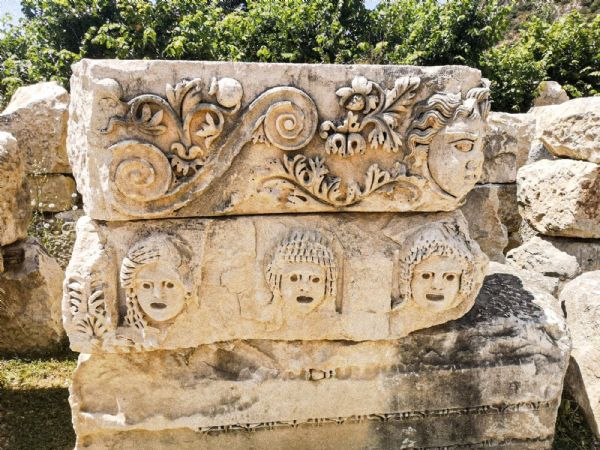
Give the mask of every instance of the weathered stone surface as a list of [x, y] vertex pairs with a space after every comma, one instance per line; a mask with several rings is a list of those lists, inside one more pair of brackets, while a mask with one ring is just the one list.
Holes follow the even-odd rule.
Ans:
[[543, 239], [552, 243], [555, 247], [564, 252], [575, 257], [580, 267], [582, 272], [584, 272], [600, 270], [600, 239], [579, 239], [557, 238], [543, 237]]
[[71, 171], [67, 156], [66, 148], [69, 96], [66, 90], [55, 82], [45, 82], [19, 88], [13, 96], [8, 106], [0, 115], [0, 130], [12, 133], [26, 153], [26, 171], [33, 174], [50, 173], [70, 173]]
[[36, 176], [32, 175], [28, 177], [28, 182], [30, 190], [30, 194], [38, 210], [46, 212], [61, 212], [71, 210], [76, 203], [77, 197], [77, 192], [74, 179], [70, 176], [59, 174], [48, 174]]
[[526, 163], [532, 140], [535, 134], [535, 116], [528, 114], [512, 114], [500, 112], [491, 112], [488, 119], [487, 131], [483, 148], [485, 158], [482, 175], [479, 181], [480, 184], [491, 183], [514, 183], [518, 169]]
[[562, 281], [575, 278], [581, 272], [577, 259], [573, 256], [558, 249], [549, 242], [538, 237], [533, 237], [522, 245], [508, 252], [506, 260], [509, 265], [522, 269], [536, 272], [548, 277], [556, 278]]
[[596, 163], [600, 163], [600, 113], [591, 110], [567, 116], [560, 117], [553, 122], [542, 132], [541, 139], [547, 149], [554, 155], [567, 157], [579, 160], [585, 160]]
[[502, 185], [492, 185], [489, 184], [476, 186], [468, 195], [466, 202], [461, 209], [468, 223], [470, 236], [480, 245], [482, 251], [493, 261], [504, 262], [504, 256], [503, 252], [508, 243], [508, 235], [506, 226], [503, 224], [500, 215], [501, 204], [500, 206], [499, 190], [502, 190]]
[[0, 352], [14, 353], [49, 350], [57, 346], [64, 337], [64, 331], [61, 324], [61, 287], [64, 273], [60, 267], [35, 240], [30, 239], [1, 249], [5, 264], [5, 270], [0, 276]]
[[69, 141], [70, 158], [88, 215], [99, 220], [302, 212], [347, 211], [446, 211], [456, 209], [480, 177], [484, 158], [482, 149], [489, 104], [489, 89], [483, 84], [478, 70], [458, 66], [428, 67], [351, 65], [310, 65], [151, 61], [83, 61], [74, 66]]
[[232, 339], [345, 339], [358, 340], [397, 338], [416, 330], [461, 317], [471, 308], [484, 277], [487, 258], [470, 238], [464, 217], [458, 212], [404, 216], [392, 214], [350, 214], [289, 216], [283, 215], [211, 219], [143, 221], [102, 225], [85, 217], [79, 221], [75, 248], [66, 276], [63, 306], [64, 323], [74, 350], [84, 352], [188, 348], [201, 344]]
[[31, 213], [28, 194], [24, 172], [24, 161], [22, 152], [13, 136], [7, 133], [0, 132], [0, 246], [7, 245], [25, 237], [27, 233], [27, 228]]
[[414, 333], [402, 340], [358, 343], [327, 342], [238, 341], [207, 345], [185, 351], [163, 351], [127, 354], [81, 355], [70, 395], [78, 448], [147, 448], [160, 442], [161, 448], [334, 448], [354, 449], [379, 448], [497, 447], [519, 449], [550, 449], [571, 342], [557, 302], [549, 294], [530, 288], [510, 273], [488, 276], [474, 308], [462, 319]]
[[554, 81], [542, 81], [538, 88], [537, 95], [533, 102], [534, 107], [538, 107], [552, 105], [558, 105], [567, 102], [569, 98], [566, 92], [558, 82]]
[[497, 273], [513, 275], [522, 281], [523, 285], [531, 292], [535, 292], [539, 289], [546, 293], [556, 296], [558, 289], [559, 282], [557, 278], [548, 277], [536, 272], [531, 271], [518, 268], [514, 266], [490, 261], [488, 268], [488, 275], [498, 274]]
[[560, 295], [560, 299], [564, 306], [566, 313], [568, 326], [572, 337], [573, 345], [568, 373], [566, 380], [567, 387], [573, 394], [577, 402], [582, 408], [589, 424], [596, 435], [600, 436], [600, 337], [598, 333], [598, 325], [600, 321], [600, 271], [586, 272], [566, 285]]
[[536, 230], [544, 235], [589, 238], [600, 238], [600, 165], [588, 162], [562, 159], [553, 161], [543, 160], [524, 166], [519, 170], [517, 182], [518, 188], [517, 194], [520, 212], [524, 219]]

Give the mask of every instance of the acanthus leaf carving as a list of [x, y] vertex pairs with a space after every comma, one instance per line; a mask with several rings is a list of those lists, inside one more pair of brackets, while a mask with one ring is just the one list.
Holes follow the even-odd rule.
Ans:
[[359, 202], [384, 186], [402, 181], [406, 182], [407, 187], [413, 191], [412, 197], [415, 201], [420, 195], [420, 184], [416, 177], [406, 177], [406, 166], [397, 161], [391, 169], [385, 170], [374, 164], [367, 169], [362, 186], [356, 182], [345, 183], [338, 177], [331, 174], [321, 157], [309, 158], [303, 155], [297, 155], [292, 158], [284, 156], [280, 163], [281, 170], [271, 178], [286, 180], [299, 187], [321, 202], [333, 206], [350, 206]]
[[79, 275], [73, 275], [66, 280], [66, 287], [73, 326], [76, 332], [87, 336], [88, 338], [102, 340], [111, 330], [111, 320], [104, 296], [103, 284], [93, 278], [89, 280]]
[[[352, 86], [339, 89], [336, 94], [339, 98], [339, 103], [346, 111], [346, 118], [339, 124], [329, 121], [324, 121], [320, 127], [320, 136], [326, 140], [325, 149], [328, 154], [336, 154], [346, 158], [356, 154], [363, 154], [367, 148], [367, 140], [372, 149], [381, 148], [387, 152], [396, 153], [404, 149], [403, 137], [399, 130], [400, 123], [408, 113], [415, 99], [417, 89], [420, 85], [420, 78], [411, 76], [401, 77], [396, 80], [393, 88], [388, 90], [381, 87], [378, 83], [368, 80], [364, 77], [360, 76], [353, 79]], [[372, 128], [365, 139], [363, 135], [368, 128]]]

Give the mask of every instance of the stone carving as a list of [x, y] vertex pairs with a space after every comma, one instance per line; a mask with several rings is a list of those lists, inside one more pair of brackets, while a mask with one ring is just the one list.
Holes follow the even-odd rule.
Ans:
[[72, 323], [76, 332], [84, 335], [91, 340], [102, 340], [113, 328], [109, 311], [106, 304], [103, 287], [101, 282], [97, 280], [89, 280], [77, 275], [73, 275], [65, 281], [65, 292], [68, 297], [72, 319]]
[[490, 108], [489, 89], [486, 84], [484, 87], [471, 89], [463, 100], [458, 94], [435, 94], [417, 107], [417, 111], [407, 133], [407, 146], [410, 152], [407, 158], [411, 171], [433, 181], [433, 188], [437, 187], [446, 194], [460, 199], [472, 189], [481, 176], [484, 159], [484, 155], [482, 150], [485, 124]]
[[[461, 317], [471, 308], [482, 281], [487, 260], [475, 242], [468, 237], [466, 224], [460, 212], [401, 215], [387, 214], [275, 215], [211, 219], [137, 221], [124, 225], [99, 223], [86, 218], [79, 221], [74, 255], [66, 277], [75, 283], [67, 285], [63, 309], [73, 349], [87, 353], [114, 352], [149, 349], [176, 349], [232, 339], [351, 339], [355, 340], [399, 338], [415, 331]], [[426, 301], [429, 292], [416, 296], [419, 285], [410, 286], [415, 270], [424, 270], [425, 265], [433, 262], [443, 265], [451, 262], [455, 276], [453, 292], [445, 291], [444, 301]], [[89, 300], [87, 310], [71, 311], [73, 295]], [[95, 333], [81, 334], [80, 327], [86, 330], [99, 319], [106, 318], [106, 326]], [[100, 334], [102, 346], [95, 344]], [[85, 324], [79, 326], [79, 315]], [[311, 367], [327, 371], [327, 367]], [[120, 278], [120, 289], [115, 285]], [[101, 314], [90, 314], [97, 309]]]
[[[84, 61], [76, 68], [73, 86], [73, 108], [80, 120], [69, 129], [71, 160], [82, 168], [75, 171], [88, 213], [94, 218], [104, 220], [294, 212], [351, 211], [445, 211], [457, 208], [480, 175], [483, 156], [481, 149], [489, 103], [489, 89], [481, 84], [480, 73], [466, 68], [418, 68], [382, 66], [338, 67], [297, 65], [271, 66], [268, 86], [263, 81], [264, 67], [258, 64], [191, 63], [185, 73], [170, 62], [154, 62], [147, 68], [134, 63]], [[145, 83], [141, 86], [131, 85], [129, 72], [143, 70]], [[90, 111], [84, 99], [91, 94], [94, 100]], [[172, 79], [185, 80], [174, 86], [168, 84]], [[462, 80], [459, 90], [455, 80]]]
[[145, 340], [152, 340], [159, 335], [165, 336], [166, 329], [183, 310], [190, 299], [191, 295], [186, 285], [185, 275], [181, 273], [183, 262], [182, 248], [177, 246], [173, 240], [163, 235], [156, 235], [136, 243], [122, 261], [120, 272], [120, 284], [126, 291], [126, 314], [124, 318], [124, 324], [140, 333]]
[[271, 261], [266, 268], [266, 276], [270, 287], [274, 295], [287, 313], [298, 314], [307, 314], [319, 308], [326, 302], [335, 302], [337, 285], [337, 269], [334, 255], [327, 241], [316, 232], [296, 231], [289, 236], [278, 245]]
[[[343, 87], [336, 92], [340, 104], [347, 112], [347, 116], [339, 126], [330, 121], [324, 121], [320, 127], [320, 136], [326, 140], [325, 150], [329, 154], [335, 154], [345, 157], [366, 153], [368, 139], [371, 148], [375, 149], [381, 147], [384, 151], [396, 153], [404, 149], [403, 136], [398, 130], [404, 118], [409, 112], [415, 97], [415, 93], [421, 82], [420, 78], [408, 76], [396, 79], [393, 89], [388, 90], [362, 76], [353, 78], [352, 87]], [[362, 134], [371, 128], [366, 141]]]
[[467, 299], [473, 302], [479, 290], [484, 273], [481, 261], [477, 261], [473, 252], [469, 245], [469, 240], [462, 230], [451, 229], [443, 225], [434, 225], [414, 235], [407, 241], [404, 251], [400, 256], [399, 293], [398, 298], [392, 298], [392, 309], [404, 307], [412, 303], [421, 309], [438, 312], [442, 312], [454, 308]]

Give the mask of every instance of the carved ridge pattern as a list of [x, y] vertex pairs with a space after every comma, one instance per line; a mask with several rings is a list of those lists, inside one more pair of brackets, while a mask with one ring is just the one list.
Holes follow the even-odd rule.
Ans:
[[76, 332], [83, 334], [91, 338], [102, 339], [109, 333], [111, 326], [111, 321], [104, 295], [103, 284], [93, 279], [90, 281], [79, 275], [73, 275], [67, 279], [66, 283], [67, 287], [67, 291], [73, 326]]
[[291, 182], [311, 195], [320, 202], [334, 206], [350, 206], [359, 202], [384, 186], [404, 180], [411, 191], [412, 200], [416, 201], [421, 195], [418, 177], [406, 177], [406, 166], [399, 162], [395, 163], [391, 170], [381, 170], [377, 164], [371, 165], [365, 174], [363, 188], [357, 183], [342, 184], [341, 178], [331, 175], [322, 158], [317, 157], [313, 159], [301, 155], [297, 155], [292, 158], [285, 155], [280, 163], [281, 173], [274, 175], [269, 179], [283, 179]]
[[545, 409], [553, 408], [557, 406], [555, 401], [540, 401], [538, 402], [526, 402], [511, 404], [496, 404], [471, 407], [401, 412], [381, 413], [362, 415], [356, 415], [347, 417], [317, 418], [302, 420], [279, 421], [267, 422], [200, 427], [198, 431], [208, 434], [214, 434], [227, 432], [240, 431], [272, 430], [276, 428], [296, 428], [303, 425], [316, 426], [331, 424], [358, 423], [368, 421], [386, 422], [393, 421], [402, 421], [432, 417], [438, 417], [458, 415], [478, 415], [501, 414], [539, 411]]
[[[396, 153], [404, 149], [403, 138], [398, 129], [403, 119], [409, 112], [421, 81], [419, 77], [406, 76], [396, 79], [393, 88], [389, 90], [382, 88], [378, 83], [368, 80], [364, 77], [358, 76], [353, 79], [351, 87], [344, 87], [336, 91], [340, 104], [348, 113], [340, 125], [330, 121], [324, 121], [320, 127], [320, 136], [327, 141], [325, 146], [327, 154], [337, 154], [343, 157], [348, 157], [365, 152], [369, 141], [371, 148], [375, 149], [380, 147], [387, 152]], [[368, 127], [372, 128], [366, 141], [362, 134]]]

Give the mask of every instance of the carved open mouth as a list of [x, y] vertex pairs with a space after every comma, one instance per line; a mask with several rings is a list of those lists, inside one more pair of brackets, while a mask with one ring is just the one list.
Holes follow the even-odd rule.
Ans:
[[313, 297], [305, 296], [299, 296], [298, 295], [297, 300], [298, 303], [307, 304], [311, 303], [313, 301]]
[[444, 299], [444, 295], [438, 294], [426, 294], [426, 298], [431, 301], [443, 301]]
[[168, 306], [164, 303], [156, 302], [154, 302], [150, 304], [151, 308], [161, 310], [166, 308]]

